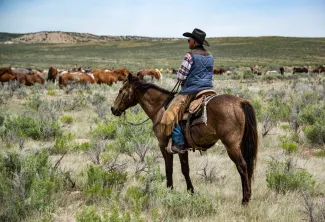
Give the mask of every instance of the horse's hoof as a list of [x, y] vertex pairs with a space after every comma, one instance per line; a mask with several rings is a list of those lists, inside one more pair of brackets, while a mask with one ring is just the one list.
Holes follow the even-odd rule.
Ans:
[[249, 200], [242, 200], [242, 206], [248, 206]]

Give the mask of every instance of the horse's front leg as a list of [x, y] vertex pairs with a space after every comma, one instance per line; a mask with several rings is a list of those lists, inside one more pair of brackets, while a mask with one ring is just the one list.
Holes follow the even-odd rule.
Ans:
[[167, 181], [167, 187], [173, 189], [173, 177], [172, 179], [173, 171], [173, 155], [166, 152], [165, 147], [161, 148], [161, 150], [163, 155], [165, 163], [165, 170]]
[[185, 178], [187, 186], [187, 190], [191, 192], [192, 193], [194, 193], [194, 188], [191, 181], [189, 173], [190, 171], [189, 167], [188, 152], [183, 153], [185, 154], [179, 154], [179, 158], [180, 160], [182, 173]]

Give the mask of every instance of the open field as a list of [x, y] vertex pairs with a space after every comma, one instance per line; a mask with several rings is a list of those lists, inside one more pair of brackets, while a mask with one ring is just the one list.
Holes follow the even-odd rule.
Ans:
[[[241, 182], [235, 166], [228, 156], [222, 143], [217, 143], [214, 147], [203, 153], [198, 152], [190, 153], [190, 173], [196, 194], [192, 196], [187, 193], [178, 158], [174, 157], [174, 191], [165, 188], [166, 181], [163, 160], [151, 130], [152, 124], [148, 123], [138, 126], [131, 126], [126, 121], [138, 123], [147, 118], [139, 105], [127, 111], [126, 119], [113, 116], [109, 110], [118, 92], [121, 82], [110, 87], [105, 85], [73, 86], [63, 89], [51, 83], [21, 88], [14, 84], [0, 86], [0, 178], [2, 182], [0, 189], [0, 221], [198, 221], [324, 221], [325, 181], [325, 75], [294, 75], [285, 72], [285, 78], [279, 75], [243, 77], [244, 72], [239, 71], [236, 76], [214, 76], [214, 87], [218, 94], [228, 93], [242, 97], [251, 101], [256, 111], [259, 133], [259, 150], [251, 201], [247, 207], [241, 206]], [[175, 42], [162, 45], [157, 43], [145, 43], [140, 47], [132, 42], [117, 42], [102, 46], [82, 45], [0, 45], [1, 63], [25, 66], [29, 64], [46, 68], [50, 65], [71, 66], [75, 63], [96, 66], [125, 66], [133, 68], [156, 66], [161, 62], [167, 67], [177, 66], [183, 53], [184, 42]], [[272, 59], [265, 54], [259, 54], [257, 46], [245, 56], [244, 50], [257, 43], [236, 44], [234, 39], [229, 40], [233, 46], [225, 50], [226, 42], [215, 40], [218, 46], [212, 49], [217, 56], [216, 62], [224, 61], [224, 65], [242, 61], [266, 63]], [[163, 80], [154, 83], [171, 91], [175, 83], [175, 77], [164, 74]], [[309, 55], [303, 58], [303, 52], [297, 49], [296, 64], [314, 63], [316, 56]], [[324, 39], [319, 39], [320, 44], [310, 44], [308, 48], [323, 50]], [[325, 55], [324, 51], [316, 54], [319, 59], [315, 63], [321, 63]], [[287, 61], [284, 56], [276, 56], [275, 63]], [[244, 48], [230, 61], [240, 47]], [[11, 54], [4, 61], [4, 52]], [[27, 57], [21, 57], [19, 53], [24, 53]], [[301, 43], [309, 39], [300, 39]]]
[[[255, 108], [258, 123], [259, 149], [255, 178], [252, 188], [252, 199], [247, 207], [240, 206], [242, 195], [240, 178], [235, 166], [228, 156], [223, 144], [219, 142], [205, 153], [191, 152], [189, 156], [192, 181], [195, 189], [195, 195], [188, 194], [178, 158], [174, 157], [174, 190], [166, 189], [165, 167], [156, 140], [151, 131], [152, 123], [146, 123], [140, 126], [132, 126], [126, 122], [139, 123], [147, 118], [139, 105], [127, 111], [125, 117], [116, 117], [111, 114], [110, 108], [122, 83], [110, 85], [91, 85], [85, 86], [71, 85], [64, 89], [52, 83], [27, 87], [20, 87], [14, 83], [0, 85], [0, 194], [0, 221], [199, 221], [325, 221], [325, 74], [305, 74], [293, 75], [289, 70], [283, 75], [255, 76], [246, 71], [249, 65], [261, 65], [268, 69], [276, 69], [280, 66], [317, 66], [325, 63], [325, 38], [296, 38], [274, 37], [234, 38], [209, 38], [210, 50], [215, 57], [215, 67], [238, 68], [231, 76], [214, 76], [214, 87], [218, 94], [232, 94], [249, 100]], [[46, 69], [52, 66], [69, 69], [75, 65], [95, 68], [124, 67], [134, 71], [143, 68], [178, 68], [187, 47], [186, 40], [139, 41], [131, 40], [101, 43], [59, 44], [0, 44], [0, 67], [7, 66]], [[154, 83], [171, 91], [176, 82], [174, 76], [163, 73], [164, 78]], [[7, 40], [11, 35], [0, 39]]]
[[[60, 68], [70, 68], [77, 64], [80, 66], [96, 68], [119, 67], [124, 66], [129, 69], [134, 70], [145, 68], [178, 68], [182, 58], [188, 47], [185, 39], [181, 40], [143, 41], [144, 40], [116, 41], [103, 43], [57, 44], [0, 44], [0, 66], [27, 67], [44, 69], [53, 66]], [[300, 65], [311, 66], [316, 66], [325, 63], [325, 38], [261, 37], [230, 37], [228, 38], [212, 38], [208, 39], [211, 46], [209, 49], [215, 57], [215, 66], [232, 67], [241, 66], [260, 65], [273, 67], [286, 66], [296, 66]]]

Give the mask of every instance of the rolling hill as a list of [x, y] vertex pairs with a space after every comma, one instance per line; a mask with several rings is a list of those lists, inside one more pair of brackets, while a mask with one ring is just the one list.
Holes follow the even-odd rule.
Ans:
[[[53, 66], [67, 68], [74, 66], [76, 64], [83, 66], [88, 66], [101, 68], [108, 67], [127, 67], [131, 69], [137, 69], [151, 67], [178, 67], [183, 57], [185, 52], [189, 51], [187, 41], [183, 38], [158, 38], [135, 36], [100, 36], [84, 33], [60, 32], [40, 32], [24, 34], [0, 33], [0, 66], [47, 68]], [[233, 37], [211, 38], [207, 39], [212, 47], [207, 48], [215, 56], [215, 66], [229, 67], [257, 65], [269, 66], [272, 69], [281, 66], [314, 66], [325, 64], [325, 38], [310, 38], [290, 37], [270, 36], [268, 37]]]

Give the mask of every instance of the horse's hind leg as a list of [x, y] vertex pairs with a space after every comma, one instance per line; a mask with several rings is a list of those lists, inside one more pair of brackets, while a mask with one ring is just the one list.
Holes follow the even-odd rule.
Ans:
[[194, 188], [191, 181], [189, 173], [190, 170], [189, 169], [188, 152], [183, 153], [185, 154], [179, 154], [179, 158], [180, 160], [182, 173], [185, 178], [187, 186], [187, 190], [190, 191], [192, 192], [190, 193], [194, 193]]
[[242, 200], [242, 204], [246, 204], [249, 202], [251, 195], [251, 184], [248, 178], [248, 176], [247, 165], [241, 152], [240, 145], [238, 144], [236, 145], [227, 146], [227, 150], [228, 154], [231, 159], [235, 164], [240, 175], [242, 184], [242, 193], [243, 197]]

